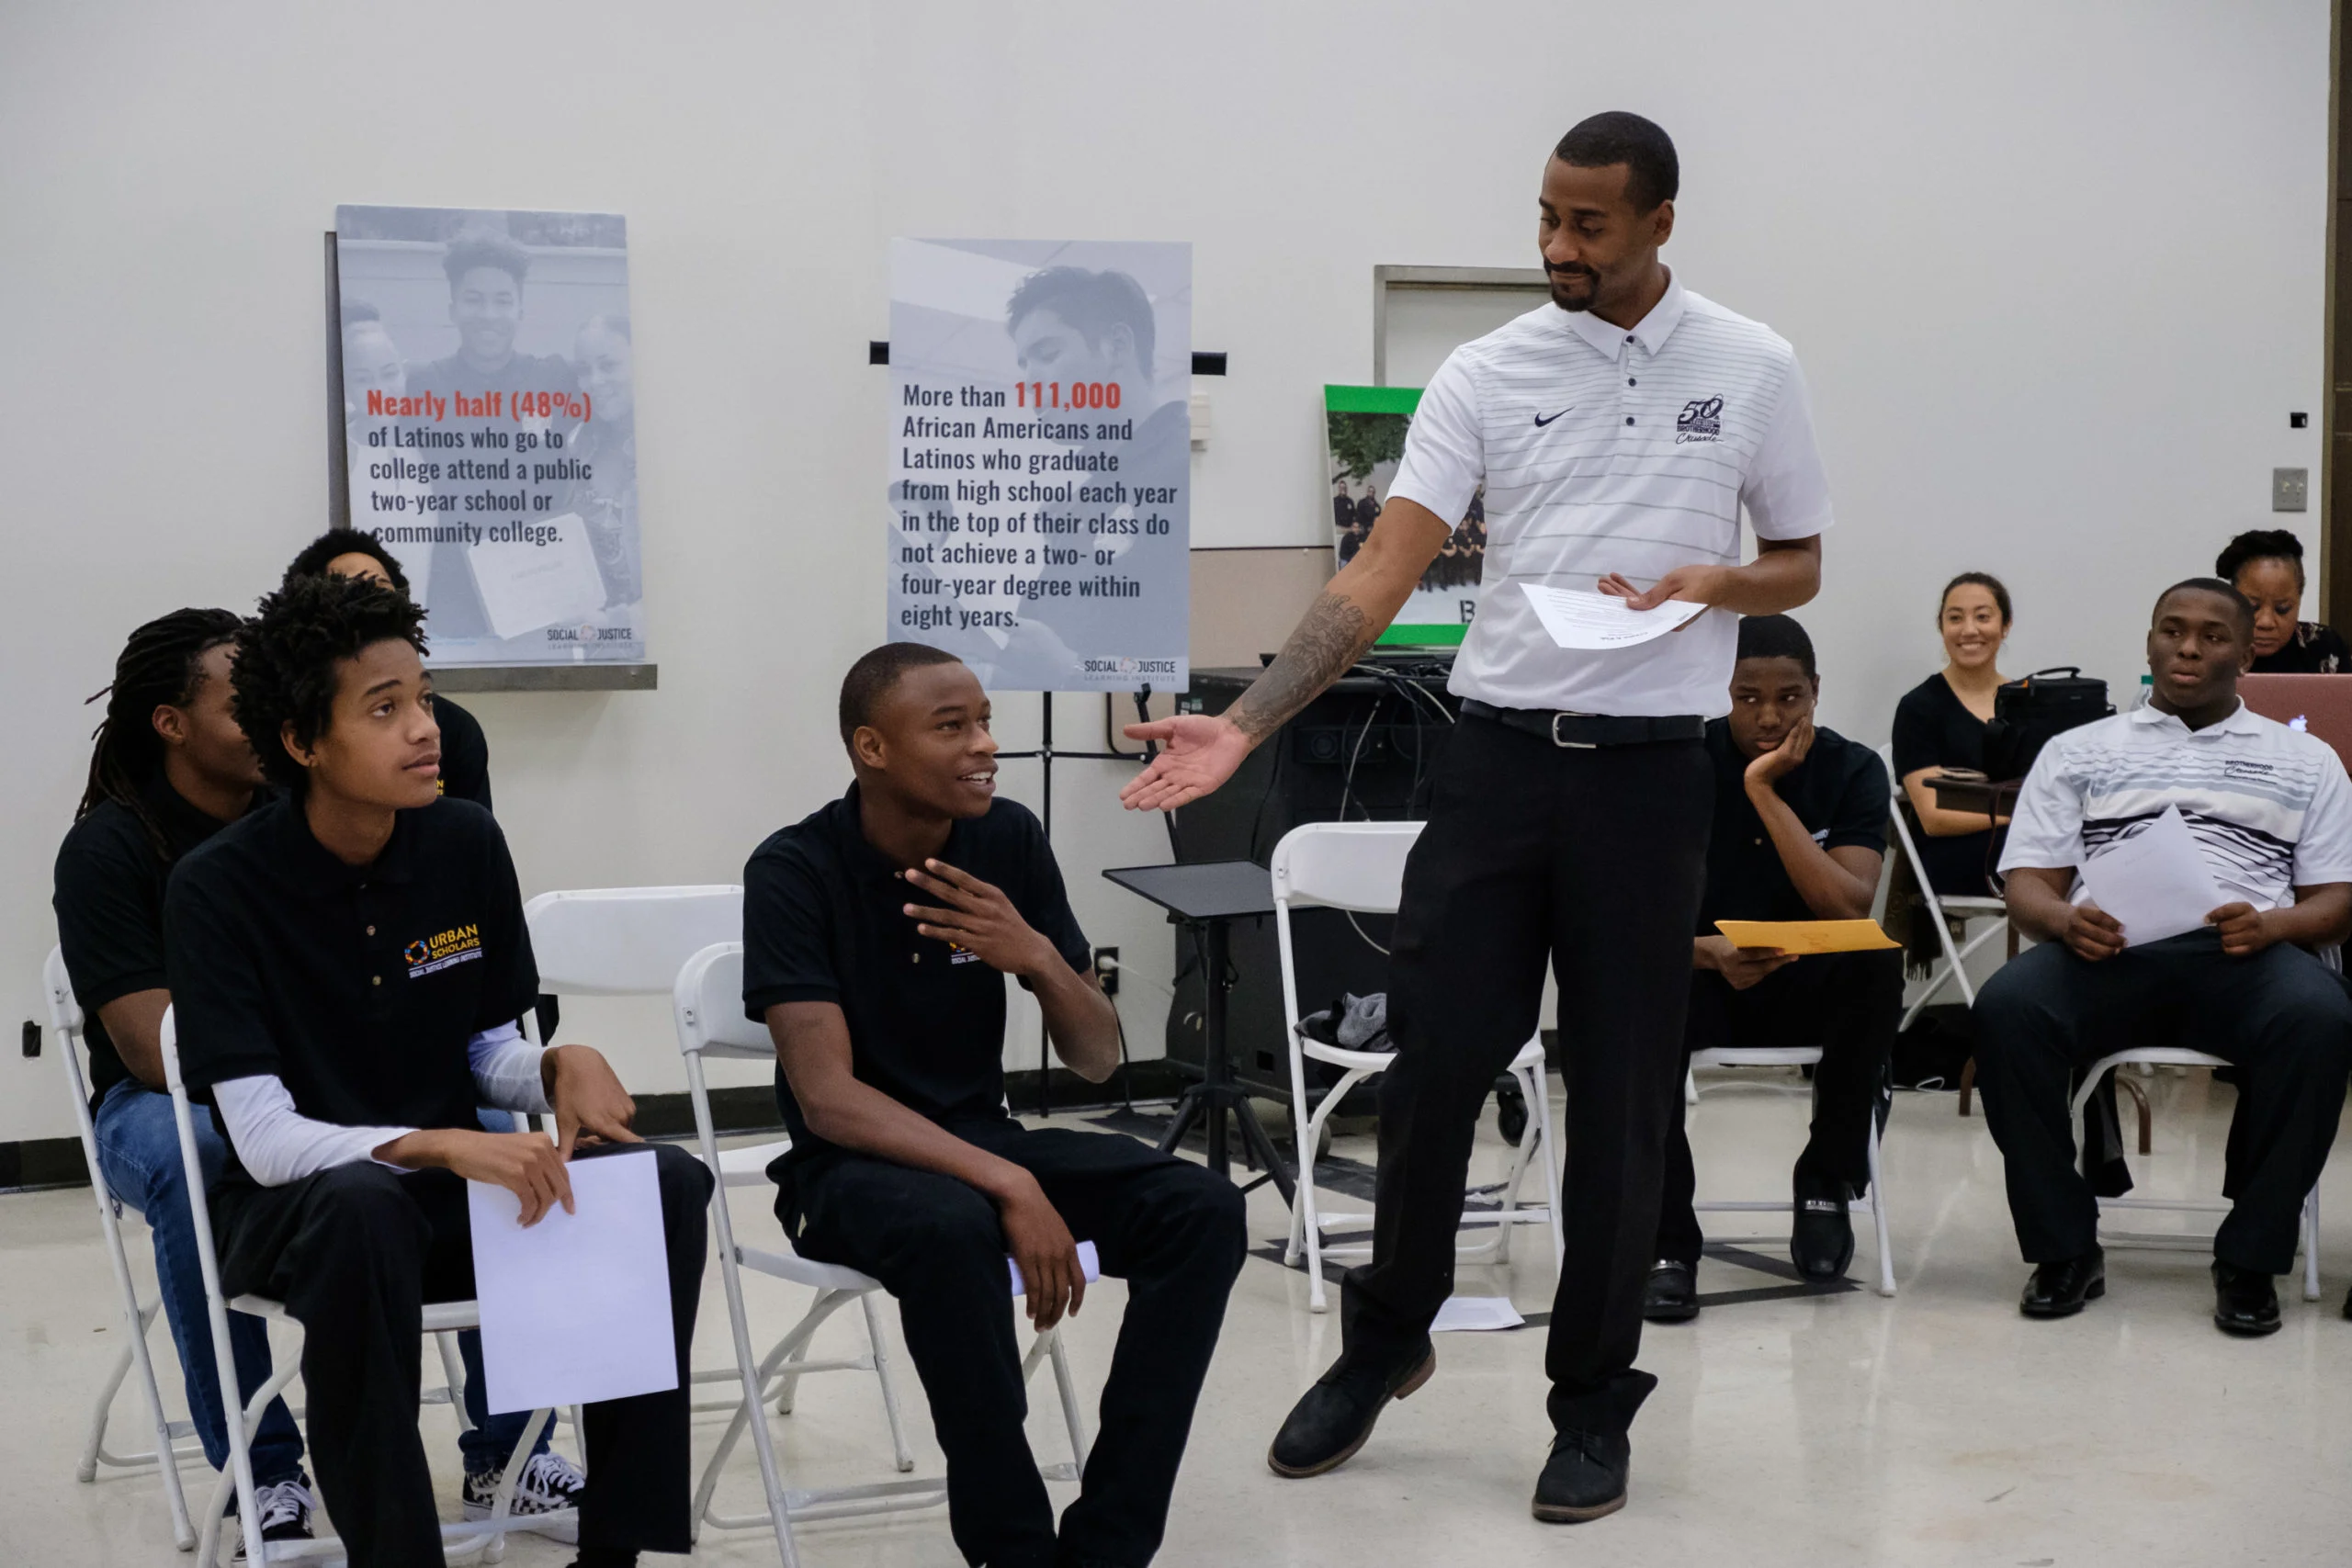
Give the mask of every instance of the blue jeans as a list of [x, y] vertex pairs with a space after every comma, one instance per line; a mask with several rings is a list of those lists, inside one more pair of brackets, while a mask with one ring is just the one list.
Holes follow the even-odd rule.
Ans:
[[[144, 1215], [152, 1232], [164, 1311], [179, 1357], [191, 1419], [209, 1461], [218, 1470], [227, 1463], [226, 1429], [190, 1207], [169, 1097], [127, 1078], [108, 1089], [95, 1115], [100, 1169], [114, 1197]], [[460, 1434], [460, 1449], [469, 1473], [503, 1467], [528, 1418], [527, 1413], [489, 1416], [478, 1333], [459, 1335], [470, 1429]], [[303, 1438], [281, 1399], [267, 1407], [250, 1448], [256, 1484], [270, 1485], [300, 1473]], [[240, 1386], [240, 1404], [266, 1381], [271, 1363], [265, 1325], [249, 1314], [232, 1313], [229, 1330]], [[208, 1189], [219, 1180], [226, 1151], [207, 1107], [191, 1107], [200, 1161]], [[485, 1110], [480, 1115], [486, 1131], [514, 1131], [514, 1119], [503, 1112]], [[546, 1451], [548, 1436], [543, 1432], [534, 1451]]]

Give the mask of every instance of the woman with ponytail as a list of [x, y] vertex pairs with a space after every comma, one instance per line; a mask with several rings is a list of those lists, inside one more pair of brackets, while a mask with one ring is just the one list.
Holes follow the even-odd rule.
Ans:
[[[232, 712], [231, 661], [241, 619], [224, 609], [179, 609], [137, 628], [118, 659], [96, 734], [85, 790], [56, 863], [53, 902], [65, 965], [85, 1021], [99, 1167], [114, 1196], [144, 1214], [152, 1232], [164, 1309], [180, 1359], [191, 1418], [210, 1463], [226, 1463], [226, 1427], [181, 1156], [160, 1060], [160, 1023], [172, 998], [166, 986], [163, 915], [164, 888], [176, 863], [250, 808], [263, 780], [258, 763]], [[251, 1446], [265, 1538], [309, 1538], [312, 1500], [302, 1468], [303, 1440], [281, 1401], [272, 1403]], [[243, 1402], [268, 1376], [267, 1339], [260, 1320], [232, 1314], [230, 1332]], [[207, 1179], [218, 1176], [225, 1153], [208, 1108], [192, 1111]]]

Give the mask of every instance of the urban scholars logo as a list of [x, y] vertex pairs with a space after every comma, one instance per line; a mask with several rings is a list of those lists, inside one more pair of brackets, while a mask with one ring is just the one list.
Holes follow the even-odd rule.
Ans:
[[481, 959], [482, 953], [478, 924], [469, 923], [410, 942], [403, 951], [403, 959], [410, 965], [409, 977], [418, 978], [461, 963]]

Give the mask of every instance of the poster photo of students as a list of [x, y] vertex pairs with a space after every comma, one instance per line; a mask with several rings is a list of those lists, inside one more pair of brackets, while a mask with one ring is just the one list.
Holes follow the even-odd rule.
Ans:
[[[1346, 566], [1369, 536], [1402, 457], [1408, 430], [1421, 394], [1418, 388], [1333, 386], [1325, 387], [1326, 473], [1331, 497], [1333, 540], [1338, 565]], [[1459, 645], [1478, 604], [1486, 537], [1483, 484], [1473, 494], [1466, 512], [1381, 640], [1384, 645], [1423, 646]]]
[[636, 475], [633, 366], [625, 221], [619, 215], [343, 205], [336, 211], [338, 310], [351, 526], [375, 535], [399, 558], [427, 615], [433, 659], [464, 666], [647, 660]]

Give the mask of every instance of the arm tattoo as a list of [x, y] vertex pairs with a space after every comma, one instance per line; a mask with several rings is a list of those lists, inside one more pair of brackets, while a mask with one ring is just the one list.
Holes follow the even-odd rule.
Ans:
[[1380, 630], [1353, 601], [1327, 592], [1317, 596], [1273, 662], [1230, 708], [1226, 716], [1254, 743], [1289, 720], [1345, 671], [1376, 640]]

